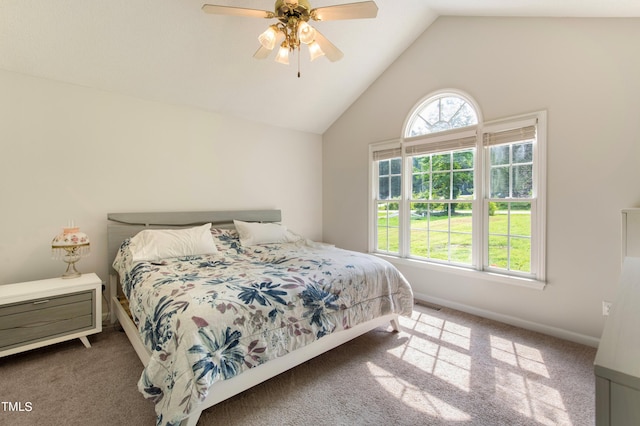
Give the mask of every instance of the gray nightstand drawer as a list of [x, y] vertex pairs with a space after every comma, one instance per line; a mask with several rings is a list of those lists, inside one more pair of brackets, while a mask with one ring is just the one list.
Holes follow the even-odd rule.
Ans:
[[48, 339], [54, 336], [67, 334], [95, 327], [94, 320], [94, 306], [95, 290], [82, 292], [40, 299], [35, 299], [0, 307], [0, 350], [7, 349], [11, 347], [44, 339]]

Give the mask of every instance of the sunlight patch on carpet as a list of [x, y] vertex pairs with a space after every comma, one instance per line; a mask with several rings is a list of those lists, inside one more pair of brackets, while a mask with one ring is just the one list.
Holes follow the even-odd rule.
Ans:
[[[564, 404], [561, 392], [554, 385], [542, 352], [537, 348], [493, 334], [479, 335], [463, 324], [414, 310], [411, 318], [400, 317], [400, 325], [407, 338], [406, 343], [388, 350], [389, 354], [427, 374], [470, 395], [479, 390], [486, 384], [489, 390], [494, 389], [496, 401], [540, 425], [560, 425], [573, 426], [569, 413]], [[370, 363], [368, 367], [376, 379], [388, 392], [408, 405], [424, 411], [429, 414], [448, 421], [459, 421], [471, 418], [468, 414], [386, 371]], [[472, 374], [473, 368], [472, 347], [490, 356], [487, 360], [493, 367], [493, 377], [480, 378], [484, 383], [478, 383], [478, 377], [474, 377], [476, 385], [472, 389]]]
[[371, 374], [384, 389], [392, 396], [400, 400], [405, 404], [428, 415], [447, 421], [467, 421], [471, 420], [471, 416], [463, 411], [449, 404], [433, 395], [406, 381], [401, 379], [390, 372], [368, 361], [367, 365]]
[[545, 365], [541, 354], [539, 350], [492, 335], [490, 338], [492, 358], [504, 362], [513, 366], [536, 374], [546, 378], [551, 378]]
[[514, 372], [506, 368], [495, 367], [496, 393], [500, 400], [507, 402], [513, 410], [544, 425], [572, 425], [568, 414], [559, 391], [536, 380]]
[[414, 311], [411, 318], [400, 317], [400, 325], [404, 328], [424, 334], [426, 336], [446, 342], [466, 350], [470, 349], [471, 328], [427, 314]]
[[492, 359], [507, 364], [503, 367], [495, 366], [496, 392], [500, 398], [509, 402], [514, 410], [544, 425], [572, 425], [560, 392], [556, 389], [543, 383], [551, 378], [540, 350], [491, 334], [490, 339]]
[[389, 353], [423, 371], [433, 375], [465, 392], [470, 392], [470, 380], [471, 358], [468, 352], [470, 345], [470, 328], [449, 321], [445, 321], [425, 314], [420, 314], [410, 319], [401, 320], [401, 325], [405, 331], [411, 330], [408, 341], [406, 345], [389, 350]]

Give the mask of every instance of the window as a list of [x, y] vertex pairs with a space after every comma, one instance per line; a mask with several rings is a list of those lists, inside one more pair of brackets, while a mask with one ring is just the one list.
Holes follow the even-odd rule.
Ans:
[[377, 166], [375, 175], [376, 185], [375, 207], [376, 235], [376, 252], [399, 254], [399, 203], [401, 198], [402, 180], [402, 160], [399, 145], [392, 144], [387, 146], [381, 147], [374, 153], [374, 160]]
[[[410, 216], [408, 221], [409, 231], [409, 256], [471, 265], [472, 215], [473, 208], [475, 149], [473, 148], [425, 153], [420, 149], [421, 145], [407, 147], [407, 160], [411, 166], [411, 191], [408, 199]], [[468, 139], [474, 147], [475, 137]]]
[[484, 264], [486, 270], [509, 271], [516, 274], [532, 275], [537, 260], [531, 250], [535, 243], [532, 234], [535, 224], [532, 220], [536, 210], [537, 199], [536, 195], [537, 189], [534, 170], [534, 150], [536, 146], [536, 125], [483, 133], [483, 142], [487, 157], [487, 188], [484, 203], [488, 218], [487, 234], [488, 242]]
[[432, 264], [440, 263], [464, 268], [544, 281], [544, 180], [544, 140], [546, 117], [544, 112], [486, 123], [480, 121], [477, 108], [467, 95], [450, 92], [436, 93], [419, 104], [409, 116], [403, 136], [400, 140], [371, 145], [372, 203], [371, 251]]
[[416, 109], [409, 122], [405, 136], [410, 137], [423, 135], [440, 132], [446, 130], [465, 127], [477, 124], [478, 120], [475, 109], [470, 105], [468, 101], [457, 95], [453, 94], [443, 94], [429, 99]]

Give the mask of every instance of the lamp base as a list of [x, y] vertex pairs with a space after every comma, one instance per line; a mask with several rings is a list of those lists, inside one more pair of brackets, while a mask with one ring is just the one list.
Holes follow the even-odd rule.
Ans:
[[73, 261], [71, 262], [67, 262], [68, 264], [66, 271], [64, 273], [61, 278], [65, 279], [69, 279], [81, 277], [81, 273], [78, 272], [75, 267], [75, 262], [77, 261]]

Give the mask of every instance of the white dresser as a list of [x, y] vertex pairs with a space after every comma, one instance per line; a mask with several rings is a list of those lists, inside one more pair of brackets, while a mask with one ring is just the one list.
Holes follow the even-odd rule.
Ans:
[[609, 316], [606, 321], [596, 356], [594, 368], [596, 379], [596, 426], [640, 426], [640, 209], [627, 209], [622, 212], [622, 247], [623, 263], [617, 296]]

